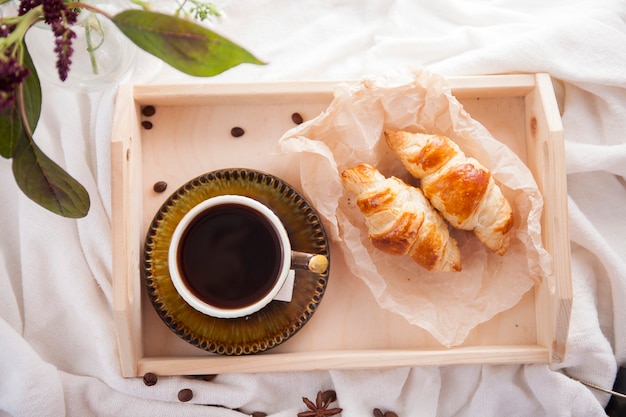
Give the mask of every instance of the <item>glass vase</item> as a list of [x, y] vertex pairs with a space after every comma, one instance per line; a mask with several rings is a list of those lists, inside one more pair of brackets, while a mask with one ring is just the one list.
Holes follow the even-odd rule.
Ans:
[[82, 10], [76, 22], [71, 28], [77, 35], [72, 41], [73, 52], [68, 75], [65, 81], [60, 80], [56, 64], [57, 57], [54, 51], [55, 41], [53, 34], [48, 25], [38, 24], [28, 32], [27, 37], [28, 47], [39, 75], [44, 81], [75, 90], [82, 91], [94, 91], [101, 90], [119, 83], [131, 72], [137, 53], [137, 47], [121, 33], [113, 23], [105, 17], [87, 10]]

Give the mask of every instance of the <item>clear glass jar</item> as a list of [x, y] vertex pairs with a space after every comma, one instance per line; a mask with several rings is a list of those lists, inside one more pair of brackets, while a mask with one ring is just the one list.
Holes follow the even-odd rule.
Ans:
[[[72, 41], [73, 53], [71, 57], [71, 63], [67, 78], [64, 82], [60, 80], [56, 65], [57, 57], [54, 51], [55, 41], [53, 34], [48, 25], [38, 24], [29, 31], [26, 37], [29, 50], [41, 80], [78, 91], [98, 91], [120, 83], [132, 70], [137, 54], [137, 47], [119, 31], [115, 25], [107, 18], [87, 10], [83, 10], [80, 14], [76, 24], [71, 27], [77, 36]], [[102, 2], [93, 2], [100, 6]]]

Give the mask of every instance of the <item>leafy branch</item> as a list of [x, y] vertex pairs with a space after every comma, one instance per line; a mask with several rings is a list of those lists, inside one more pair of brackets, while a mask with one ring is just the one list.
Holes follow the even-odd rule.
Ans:
[[[12, 161], [12, 170], [16, 183], [25, 195], [41, 206], [64, 217], [77, 218], [86, 216], [90, 207], [89, 195], [83, 186], [52, 160], [36, 145], [33, 135], [41, 113], [42, 97], [40, 81], [25, 42], [26, 33], [35, 23], [44, 22], [50, 26], [55, 38], [54, 50], [57, 56], [56, 66], [61, 80], [66, 80], [71, 65], [72, 41], [76, 36], [73, 30], [73, 25], [80, 10], [85, 9], [112, 21], [117, 28], [136, 45], [180, 71], [190, 75], [207, 77], [214, 76], [242, 63], [261, 65], [265, 64], [240, 46], [203, 26], [177, 16], [186, 2], [181, 3], [176, 15], [163, 14], [143, 9], [129, 9], [116, 14], [110, 14], [90, 4], [78, 1], [68, 2], [61, 0], [21, 0], [17, 16], [0, 18], [0, 155]], [[191, 12], [198, 18], [206, 17], [205, 12], [215, 15], [202, 1], [193, 0]], [[0, 5], [9, 1], [0, 0]]]
[[[222, 14], [218, 8], [211, 2], [207, 2], [203, 0], [176, 0], [175, 2], [177, 6], [176, 10], [172, 14], [177, 17], [182, 16], [190, 16], [197, 20], [202, 21], [215, 17], [216, 18], [222, 17]], [[145, 10], [150, 10], [151, 6], [148, 0], [129, 0], [133, 3], [141, 7]]]

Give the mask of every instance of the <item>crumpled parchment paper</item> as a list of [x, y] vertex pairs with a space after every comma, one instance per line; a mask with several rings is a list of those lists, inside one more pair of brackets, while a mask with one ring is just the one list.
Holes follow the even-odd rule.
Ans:
[[[515, 153], [498, 141], [478, 122], [473, 120], [451, 93], [446, 79], [425, 69], [413, 74], [383, 78], [369, 78], [355, 84], [337, 86], [333, 100], [325, 112], [313, 119], [285, 133], [278, 143], [280, 151], [298, 159], [302, 189], [324, 219], [331, 238], [338, 242], [350, 271], [365, 282], [381, 307], [401, 315], [412, 324], [419, 326], [431, 333], [443, 346], [461, 345], [473, 328], [497, 314], [514, 306], [532, 286], [550, 273], [551, 257], [542, 247], [540, 218], [543, 201], [532, 174]], [[473, 156], [489, 169], [513, 208], [515, 222], [508, 251], [503, 257], [486, 249], [471, 232], [457, 231], [450, 227], [451, 235], [457, 239], [461, 252], [462, 272], [429, 272], [418, 265], [408, 256], [393, 256], [377, 250], [370, 244], [364, 219], [355, 203], [357, 199], [342, 187], [340, 176], [341, 171], [362, 162], [374, 165], [387, 177], [394, 175], [416, 186], [420, 183], [409, 175], [393, 152], [387, 147], [383, 135], [384, 129], [417, 131], [444, 134], [454, 140], [468, 156]]]

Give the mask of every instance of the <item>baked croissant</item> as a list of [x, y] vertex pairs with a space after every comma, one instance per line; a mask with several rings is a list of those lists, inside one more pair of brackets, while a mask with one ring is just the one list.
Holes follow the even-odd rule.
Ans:
[[386, 131], [385, 135], [388, 146], [396, 153], [406, 169], [415, 177], [421, 179], [421, 188], [431, 203], [454, 228], [473, 231], [480, 241], [491, 250], [501, 255], [507, 251], [510, 239], [509, 232], [513, 225], [513, 213], [509, 203], [487, 169], [475, 159], [466, 156], [456, 143], [444, 136], [400, 131]]
[[397, 255], [409, 254], [416, 263], [428, 270], [441, 271], [461, 271], [460, 254], [456, 241], [450, 236], [447, 226], [418, 188], [413, 187], [394, 177], [386, 178], [373, 166], [366, 164], [360, 164], [342, 172], [341, 177], [344, 188], [357, 195], [357, 205], [365, 217], [369, 238], [375, 248], [390, 254]]

